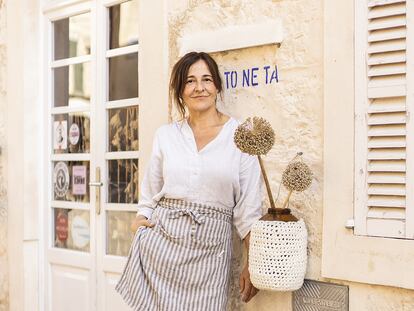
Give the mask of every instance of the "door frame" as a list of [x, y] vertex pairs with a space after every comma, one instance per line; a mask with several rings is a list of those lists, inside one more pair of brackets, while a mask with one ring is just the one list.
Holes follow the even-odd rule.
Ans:
[[[168, 122], [168, 60], [169, 56], [168, 49], [168, 35], [167, 0], [157, 1], [153, 3], [141, 0], [140, 4], [141, 12], [139, 24], [140, 33], [139, 66], [139, 121], [140, 125], [139, 142], [140, 157], [139, 162], [140, 167], [139, 174], [141, 182], [143, 175], [143, 169], [148, 161], [152, 145], [152, 138], [155, 131], [160, 125]], [[50, 278], [51, 273], [48, 257], [49, 249], [52, 244], [50, 233], [52, 228], [50, 200], [51, 178], [51, 169], [46, 172], [46, 168], [51, 168], [51, 131], [49, 126], [51, 117], [50, 108], [51, 81], [49, 72], [50, 52], [52, 48], [51, 27], [50, 20], [70, 16], [80, 8], [86, 8], [89, 4], [96, 5], [96, 1], [86, 0], [72, 0], [70, 1], [57, 1], [53, 4], [46, 4], [41, 9], [40, 18], [43, 31], [42, 45], [43, 59], [42, 77], [43, 86], [39, 102], [43, 115], [48, 121], [44, 122], [43, 134], [42, 150], [47, 150], [42, 165], [45, 169], [43, 172], [41, 213], [39, 224], [49, 226], [49, 230], [43, 230], [40, 240], [42, 245], [39, 252], [40, 268], [39, 266], [40, 309], [50, 310], [51, 298], [49, 294]], [[102, 228], [97, 228], [92, 216], [90, 220], [91, 240], [90, 249], [97, 248], [92, 238], [96, 232], [102, 232]], [[93, 57], [98, 51], [91, 50], [91, 70], [101, 70], [96, 62], [97, 56]], [[90, 179], [94, 181], [95, 173], [92, 168], [96, 166], [95, 159], [90, 157]], [[95, 17], [91, 16], [92, 21], [91, 40], [95, 40], [95, 28], [96, 22]], [[92, 88], [93, 95], [103, 93], [94, 91], [100, 86], [102, 81], [94, 81]], [[72, 265], [77, 262], [79, 256], [67, 256], [67, 263]], [[94, 189], [90, 189], [90, 205], [93, 210], [95, 196]], [[95, 303], [95, 307], [99, 305], [94, 293], [90, 293]], [[97, 264], [97, 258], [90, 257], [95, 269]], [[94, 102], [102, 102], [101, 98], [94, 98]], [[106, 1], [106, 3], [116, 3], [124, 1]], [[91, 133], [95, 130], [91, 122]], [[97, 153], [90, 149], [90, 155]], [[95, 106], [91, 100], [91, 110]], [[104, 289], [96, 287], [99, 292]], [[151, 59], [145, 63], [145, 59]], [[150, 119], [143, 116], [151, 116]], [[28, 289], [24, 289], [25, 295]], [[154, 28], [159, 30], [154, 32]]]

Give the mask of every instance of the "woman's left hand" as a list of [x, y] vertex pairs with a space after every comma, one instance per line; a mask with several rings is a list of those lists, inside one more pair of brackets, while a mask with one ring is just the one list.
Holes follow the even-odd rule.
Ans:
[[247, 303], [248, 302], [256, 295], [259, 290], [252, 285], [250, 278], [250, 274], [248, 270], [248, 264], [246, 264], [240, 275], [240, 292], [242, 301]]

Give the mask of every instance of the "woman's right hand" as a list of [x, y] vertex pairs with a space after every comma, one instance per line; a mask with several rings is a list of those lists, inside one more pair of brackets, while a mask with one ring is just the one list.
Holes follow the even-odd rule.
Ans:
[[152, 227], [155, 225], [149, 221], [145, 216], [141, 215], [137, 215], [130, 227], [131, 231], [135, 233], [138, 229], [138, 228], [142, 226], [148, 227]]

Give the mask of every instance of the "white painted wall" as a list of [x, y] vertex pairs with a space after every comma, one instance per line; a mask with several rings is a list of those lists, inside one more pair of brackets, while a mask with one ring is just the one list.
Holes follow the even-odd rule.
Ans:
[[42, 180], [42, 109], [42, 102], [39, 97], [40, 69], [42, 65], [39, 56], [41, 52], [40, 48], [39, 19], [38, 1], [21, 0], [7, 2], [7, 103], [5, 121], [7, 136], [7, 148], [4, 154], [6, 161], [8, 215], [8, 243], [10, 310], [39, 310], [39, 256], [39, 232], [42, 228], [39, 223], [40, 203], [40, 195]]
[[6, 84], [7, 56], [6, 43], [6, 3], [0, 0], [0, 311], [4, 311], [8, 310], [8, 277], [7, 238], [7, 178], [5, 175], [5, 168], [6, 164], [4, 156], [4, 152], [6, 151], [6, 130], [5, 126], [6, 104], [7, 87]]

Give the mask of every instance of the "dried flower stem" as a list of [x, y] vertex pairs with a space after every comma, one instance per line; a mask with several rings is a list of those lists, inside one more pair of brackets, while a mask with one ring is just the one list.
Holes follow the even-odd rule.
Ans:
[[263, 162], [260, 155], [258, 155], [259, 162], [262, 174], [265, 182], [266, 188], [270, 203], [272, 209], [275, 209], [275, 205], [272, 194], [269, 182], [267, 176], [264, 166]]
[[294, 190], [290, 190], [287, 197], [284, 202], [282, 206], [282, 208], [286, 208], [286, 206], [288, 203], [291, 195], [293, 191]]

